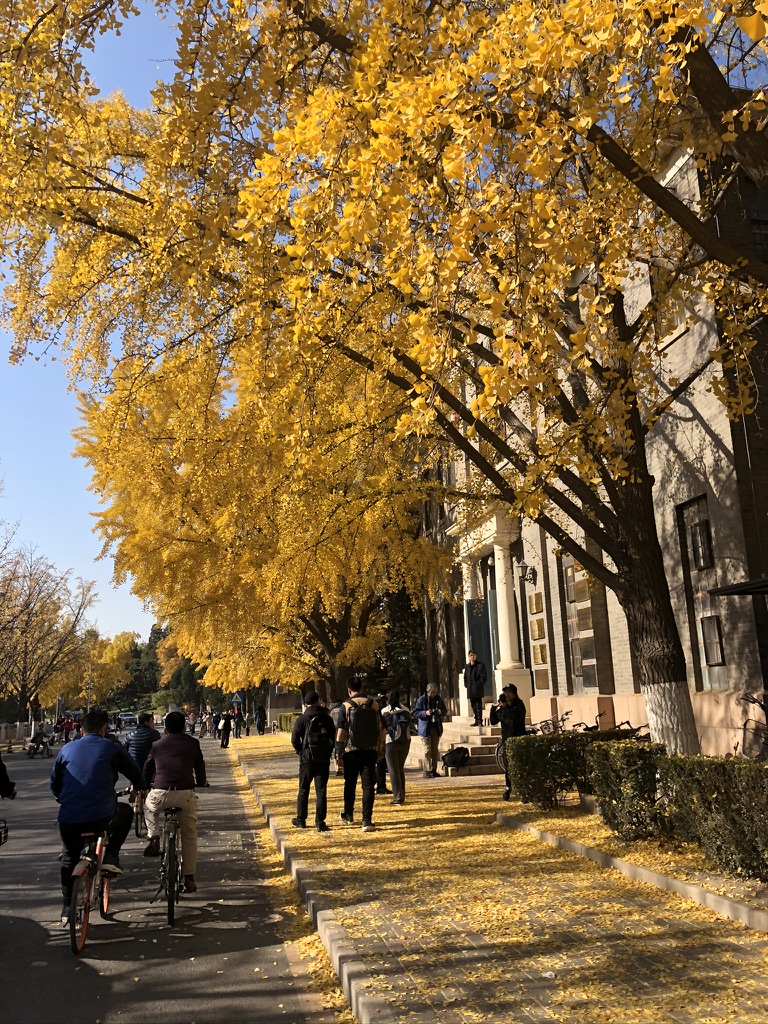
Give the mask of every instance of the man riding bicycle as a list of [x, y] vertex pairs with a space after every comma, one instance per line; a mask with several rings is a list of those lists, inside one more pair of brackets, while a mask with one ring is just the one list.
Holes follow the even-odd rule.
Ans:
[[72, 882], [72, 871], [78, 862], [83, 846], [82, 833], [99, 833], [107, 829], [107, 842], [101, 870], [122, 873], [118, 855], [131, 827], [133, 814], [129, 806], [116, 800], [115, 785], [119, 774], [124, 774], [136, 789], [146, 789], [146, 782], [140, 767], [120, 744], [106, 736], [108, 717], [104, 712], [91, 711], [81, 721], [82, 738], [75, 743], [68, 743], [59, 752], [52, 769], [50, 787], [59, 805], [59, 829], [65, 849], [61, 870], [62, 906], [61, 923], [68, 924]]
[[184, 890], [190, 894], [198, 889], [194, 877], [197, 861], [197, 797], [193, 788], [208, 786], [204, 759], [199, 741], [185, 732], [185, 718], [181, 712], [169, 712], [165, 718], [165, 736], [153, 744], [143, 769], [151, 788], [145, 803], [145, 814], [150, 840], [143, 854], [148, 857], [160, 855], [161, 812], [170, 807], [179, 807], [182, 868], [184, 875]]

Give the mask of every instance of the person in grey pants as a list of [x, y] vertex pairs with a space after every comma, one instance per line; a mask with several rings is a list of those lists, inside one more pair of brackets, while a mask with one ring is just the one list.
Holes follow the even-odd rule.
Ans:
[[410, 710], [400, 705], [399, 691], [391, 690], [387, 697], [387, 706], [382, 709], [382, 718], [387, 732], [385, 750], [385, 754], [392, 791], [392, 805], [401, 805], [405, 803], [405, 779], [404, 766], [410, 749], [411, 735], [410, 727], [412, 718]]

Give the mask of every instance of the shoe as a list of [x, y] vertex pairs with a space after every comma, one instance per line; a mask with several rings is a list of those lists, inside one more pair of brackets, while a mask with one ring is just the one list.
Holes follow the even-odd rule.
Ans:
[[381, 788], [383, 789], [377, 789], [376, 792], [379, 795], [391, 795], [392, 791], [386, 788]]
[[340, 816], [341, 821], [349, 825], [353, 825], [353, 815], [342, 812]]
[[390, 803], [394, 806], [400, 806], [404, 805], [405, 801], [403, 800], [395, 800], [393, 799]]
[[362, 832], [373, 832], [376, 830], [375, 826], [372, 822], [368, 821], [363, 821], [362, 826]]
[[68, 927], [70, 920], [70, 903], [63, 903], [61, 910], [60, 922], [62, 927]]
[[505, 790], [501, 798], [505, 801], [509, 801], [511, 796], [511, 794], [510, 790]]
[[432, 773], [428, 771], [423, 772], [423, 776], [425, 779], [430, 778], [432, 777]]
[[330, 830], [329, 826], [325, 822], [321, 822], [316, 825], [316, 830], [321, 833], [324, 832], [329, 832]]
[[440, 777], [440, 773], [436, 771], [432, 771], [432, 772], [427, 773], [427, 777], [434, 778], [438, 778]]
[[184, 875], [184, 892], [189, 893], [193, 893], [197, 891], [197, 886], [193, 875]]
[[306, 821], [298, 817], [294, 817], [291, 822], [292, 825], [297, 828], [306, 828]]
[[102, 860], [101, 871], [116, 874], [124, 873], [121, 866], [117, 855], [106, 852], [105, 853]]
[[156, 857], [161, 855], [160, 842], [160, 837], [155, 837], [150, 839], [148, 846], [145, 848], [143, 856], [147, 857]]

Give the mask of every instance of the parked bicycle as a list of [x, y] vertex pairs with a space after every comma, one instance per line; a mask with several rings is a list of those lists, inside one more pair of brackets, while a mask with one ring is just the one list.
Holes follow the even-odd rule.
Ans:
[[108, 912], [112, 874], [101, 870], [107, 838], [106, 829], [101, 833], [83, 833], [84, 845], [80, 860], [73, 870], [72, 875], [73, 882], [69, 918], [70, 939], [72, 951], [78, 955], [85, 945], [91, 911], [98, 907], [102, 918], [106, 918]]
[[744, 724], [743, 728], [742, 747], [743, 752], [747, 744], [747, 735], [749, 722], [753, 721], [760, 733], [760, 746], [757, 752], [754, 756], [755, 760], [764, 761], [768, 761], [768, 704], [751, 694], [746, 693], [738, 698], [745, 703], [759, 707], [762, 711], [765, 717], [765, 722], [757, 722], [756, 720], [747, 720]]
[[564, 731], [567, 722], [572, 714], [572, 710], [567, 710], [560, 714], [559, 716], [555, 715], [538, 723], [534, 723], [526, 729], [527, 734], [535, 734], [540, 733], [545, 735]]
[[620, 731], [626, 731], [628, 739], [633, 739], [642, 742], [650, 741], [650, 734], [643, 731], [648, 729], [648, 723], [638, 726], [633, 726], [629, 720], [616, 723], [615, 730]]
[[588, 725], [584, 722], [580, 722], [572, 724], [572, 729], [586, 732], [599, 731], [600, 725], [600, 719], [606, 714], [605, 709], [596, 715], [593, 725]]
[[168, 924], [173, 926], [175, 922], [175, 908], [179, 901], [183, 883], [181, 853], [181, 830], [178, 807], [165, 808], [165, 822], [162, 833], [161, 841], [160, 886], [150, 902], [155, 903], [162, 894], [166, 903]]

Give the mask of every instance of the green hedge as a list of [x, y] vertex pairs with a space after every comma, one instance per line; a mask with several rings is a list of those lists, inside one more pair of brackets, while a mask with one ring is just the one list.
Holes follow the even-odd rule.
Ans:
[[506, 741], [507, 762], [513, 787], [523, 802], [533, 804], [540, 809], [549, 810], [561, 804], [565, 795], [575, 788], [582, 794], [588, 795], [592, 793], [592, 782], [586, 757], [587, 750], [596, 744], [601, 745], [616, 739], [621, 732], [616, 730], [596, 731], [586, 732], [566, 732], [543, 735], [539, 734], [512, 738]]
[[286, 732], [290, 734], [292, 732], [294, 723], [299, 716], [299, 713], [290, 712], [285, 713], [279, 713], [277, 717], [278, 727], [281, 732]]
[[658, 835], [665, 830], [665, 821], [660, 811], [657, 784], [659, 762], [664, 759], [664, 745], [640, 742], [633, 740], [621, 740], [606, 744], [594, 745], [586, 754], [594, 794], [598, 802], [601, 815], [611, 829], [623, 839], [630, 840]]
[[673, 756], [658, 759], [659, 788], [663, 796], [667, 828], [676, 838], [699, 845], [721, 869], [746, 876], [768, 880], [768, 764], [744, 758]]

